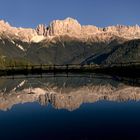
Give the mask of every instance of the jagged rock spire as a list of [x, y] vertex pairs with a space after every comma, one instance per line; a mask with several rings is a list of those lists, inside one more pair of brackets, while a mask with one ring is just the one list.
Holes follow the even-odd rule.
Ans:
[[39, 24], [36, 29], [37, 34], [40, 35], [47, 36], [47, 26], [43, 24]]

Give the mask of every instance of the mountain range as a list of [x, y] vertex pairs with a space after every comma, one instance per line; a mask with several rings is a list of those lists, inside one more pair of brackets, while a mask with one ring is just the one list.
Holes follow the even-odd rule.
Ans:
[[26, 28], [19, 28], [13, 27], [8, 23], [0, 19], [0, 66], [3, 67], [10, 65], [27, 64], [101, 64], [105, 64], [135, 61], [140, 61], [140, 25], [130, 26], [119, 25], [100, 28], [90, 25], [82, 25], [76, 20], [72, 18], [67, 18], [63, 20], [55, 20], [51, 22], [48, 26], [41, 24], [36, 27], [36, 29]]

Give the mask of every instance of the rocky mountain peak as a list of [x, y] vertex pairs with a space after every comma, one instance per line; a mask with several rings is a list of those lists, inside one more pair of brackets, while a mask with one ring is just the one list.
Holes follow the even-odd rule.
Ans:
[[0, 20], [0, 33], [2, 33], [6, 31], [12, 30], [12, 28], [9, 23], [4, 21], [5, 20]]
[[0, 26], [3, 27], [10, 27], [10, 24], [9, 23], [4, 21], [5, 20], [0, 20]]
[[37, 36], [37, 33], [34, 29], [30, 28], [23, 28], [19, 27], [21, 28], [12, 27], [9, 23], [4, 21], [5, 20], [0, 20], [0, 37], [5, 38], [14, 39], [18, 39], [23, 41], [28, 42], [35, 36]]
[[77, 35], [81, 33], [81, 27], [80, 23], [76, 20], [72, 18], [67, 18], [63, 20], [56, 20], [52, 22], [51, 23], [48, 29], [48, 35], [53, 36], [66, 34], [73, 35]]

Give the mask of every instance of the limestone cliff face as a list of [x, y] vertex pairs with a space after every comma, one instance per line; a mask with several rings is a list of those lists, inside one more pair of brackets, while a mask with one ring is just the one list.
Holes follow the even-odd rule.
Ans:
[[89, 25], [85, 26], [82, 26], [82, 30], [81, 34], [85, 35], [83, 36], [90, 35], [94, 35], [102, 32], [102, 29], [95, 26]]
[[120, 37], [131, 39], [138, 38], [140, 38], [140, 26], [136, 25], [137, 26], [125, 26], [123, 25], [111, 26], [103, 28], [99, 28], [95, 26], [91, 25], [80, 25], [80, 23], [75, 19], [69, 18], [64, 19], [66, 20], [56, 20], [50, 23], [50, 24], [46, 29], [48, 30], [44, 32], [47, 32], [46, 36], [52, 36], [67, 35], [76, 37], [81, 38], [88, 38], [92, 36], [93, 37], [98, 36], [99, 38], [103, 36], [106, 38], [106, 36], [115, 36], [113, 35]]
[[81, 34], [81, 26], [78, 22], [77, 20], [70, 18], [68, 18], [64, 20], [56, 20], [51, 23], [48, 29], [48, 34], [49, 36], [64, 35], [64, 34], [73, 35], [73, 36]]
[[83, 37], [81, 38], [88, 37], [98, 35], [99, 37], [105, 35], [103, 36], [113, 35], [111, 36], [115, 35], [126, 38], [139, 38], [140, 36], [140, 26], [136, 25], [137, 26], [125, 26], [123, 25], [111, 26], [103, 28], [99, 28], [95, 26], [91, 25], [80, 25], [80, 24], [76, 19], [68, 18], [64, 19], [66, 20], [54, 20], [53, 23], [52, 21], [48, 27], [47, 27], [43, 25], [39, 25], [36, 30], [39, 35], [51, 36], [66, 35], [73, 36], [77, 36], [79, 38]]
[[23, 41], [29, 42], [34, 41], [37, 39], [38, 41], [42, 41], [42, 38], [40, 39], [39, 40], [40, 36], [44, 36], [46, 39], [52, 36], [52, 37], [64, 35], [68, 35], [72, 37], [76, 37], [80, 39], [82, 39], [86, 38], [87, 39], [93, 37], [91, 38], [96, 38], [94, 37], [98, 36], [98, 38], [104, 41], [108, 36], [116, 36], [129, 39], [133, 39], [140, 38], [140, 27], [139, 25], [133, 26], [122, 26], [124, 25], [111, 26], [103, 28], [99, 28], [95, 26], [91, 25], [80, 25], [80, 23], [75, 19], [71, 18], [67, 18], [63, 20], [55, 20], [51, 22], [49, 26], [44, 25], [42, 24], [38, 25], [36, 29], [26, 28], [17, 28], [13, 27], [8, 23], [2, 20], [0, 20], [0, 36], [9, 37], [15, 39], [19, 39]]

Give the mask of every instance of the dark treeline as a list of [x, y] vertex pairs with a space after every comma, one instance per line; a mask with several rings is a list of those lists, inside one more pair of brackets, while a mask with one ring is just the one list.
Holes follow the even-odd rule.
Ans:
[[8, 66], [0, 69], [0, 76], [15, 75], [22, 75], [37, 74], [54, 73], [100, 73], [109, 75], [120, 76], [136, 78], [139, 78], [140, 76], [140, 63], [136, 62], [131, 62], [127, 63], [110, 64], [98, 65], [94, 64], [90, 65], [70, 64], [62, 65], [26, 65]]

